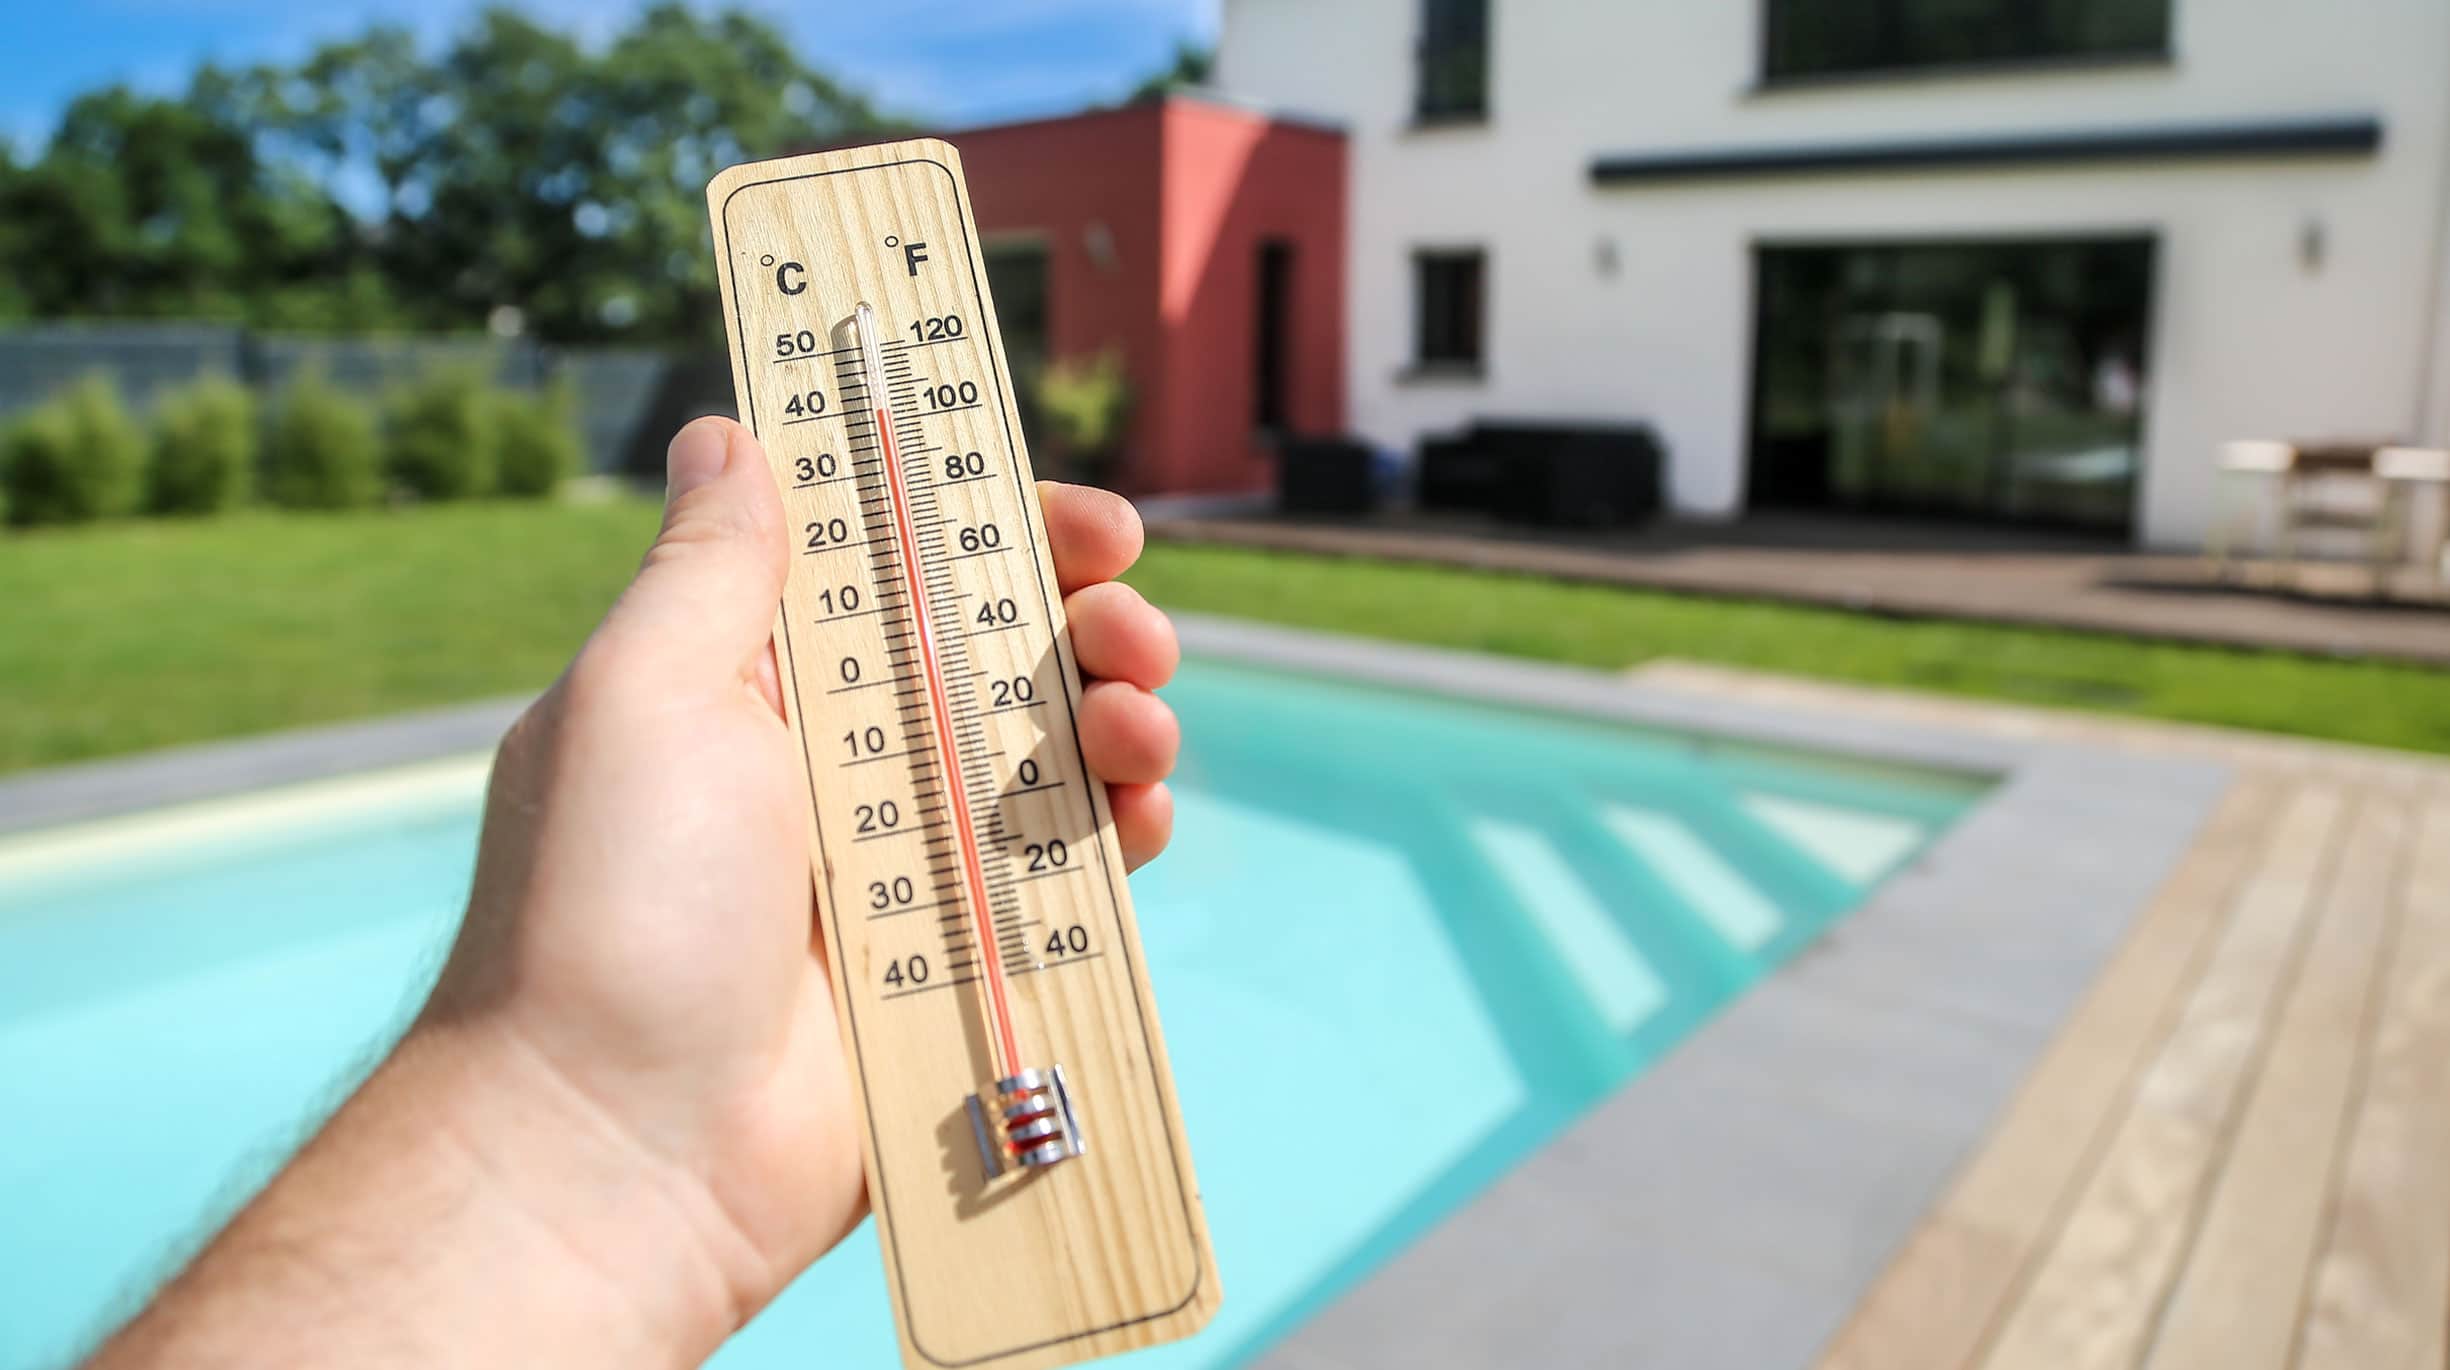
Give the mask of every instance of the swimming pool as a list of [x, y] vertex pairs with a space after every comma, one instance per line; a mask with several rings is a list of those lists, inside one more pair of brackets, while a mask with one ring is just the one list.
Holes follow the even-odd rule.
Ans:
[[[1165, 693], [1186, 722], [1175, 847], [1133, 881], [1228, 1298], [1215, 1327], [1189, 1342], [1135, 1354], [1147, 1367], [1224, 1367], [1246, 1359], [1449, 1212], [1860, 901], [1979, 797], [1977, 780], [1850, 764], [1198, 660]], [[467, 890], [483, 766], [464, 760], [0, 847], [0, 1368], [57, 1364], [133, 1303], [292, 1149], [378, 1055], [432, 977]], [[896, 1350], [872, 1239], [863, 1232], [800, 1281], [716, 1359], [730, 1370], [806, 1365], [815, 1346], [835, 1364], [892, 1365]], [[1421, 1060], [1461, 1087], [1417, 1090]], [[1280, 1104], [1263, 1118], [1228, 1105], [1262, 1093]], [[1304, 1119], [1296, 1148], [1275, 1120]]]

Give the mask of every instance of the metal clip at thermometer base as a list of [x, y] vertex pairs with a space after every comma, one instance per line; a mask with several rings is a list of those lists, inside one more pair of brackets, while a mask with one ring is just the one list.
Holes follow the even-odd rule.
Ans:
[[991, 1178], [1003, 1175], [1009, 1165], [1040, 1168], [1082, 1155], [1086, 1147], [1061, 1065], [1047, 1072], [1027, 1070], [995, 1082], [991, 1104], [973, 1092], [964, 1103], [985, 1173]]
[[783, 500], [793, 558], [774, 632], [795, 759], [803, 768], [819, 930], [847, 1049], [881, 1254], [907, 1365], [1032, 1370], [1173, 1340], [1206, 1324], [1222, 1295], [1104, 786], [1088, 771], [1077, 733], [1081, 686], [957, 153], [942, 142], [919, 140], [733, 167], [708, 190], [740, 417], [763, 443]]

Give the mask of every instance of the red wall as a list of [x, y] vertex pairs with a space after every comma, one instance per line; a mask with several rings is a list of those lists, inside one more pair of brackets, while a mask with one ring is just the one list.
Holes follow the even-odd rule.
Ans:
[[1276, 238], [1291, 245], [1286, 406], [1290, 429], [1303, 434], [1334, 433], [1343, 423], [1345, 139], [1334, 131], [1277, 123], [1246, 110], [1185, 99], [1165, 101], [1164, 230], [1160, 309], [1167, 326], [1167, 406], [1150, 485], [1167, 490], [1250, 490], [1268, 484], [1267, 450], [1255, 427], [1257, 264], [1261, 243]]
[[[1261, 488], [1269, 480], [1266, 451], [1255, 430], [1257, 259], [1262, 241], [1281, 238], [1294, 248], [1288, 331], [1288, 418], [1297, 433], [1331, 433], [1342, 427], [1345, 197], [1345, 140], [1333, 131], [1277, 123], [1247, 110], [1179, 97], [1117, 110], [949, 135], [961, 150], [982, 235], [1029, 234], [1048, 248], [1048, 331], [1054, 358], [1088, 356], [1110, 346], [1122, 351], [1136, 400], [1129, 449], [1118, 482], [1136, 492], [1240, 491]], [[1108, 261], [1097, 261], [1089, 244], [1100, 235], [1112, 244]]]
[[[1134, 466], [1152, 446], [1159, 413], [1165, 336], [1157, 307], [1159, 277], [1161, 122], [1156, 107], [1131, 108], [945, 135], [959, 147], [982, 239], [1011, 235], [1038, 239], [1047, 247], [1047, 339], [1050, 358], [1091, 357], [1110, 346], [1122, 354], [1136, 401], [1124, 480], [1138, 488]], [[1094, 259], [1089, 242], [1100, 227], [1113, 246], [1107, 261]], [[1033, 452], [1034, 460], [1051, 475], [1058, 469], [1054, 454]]]

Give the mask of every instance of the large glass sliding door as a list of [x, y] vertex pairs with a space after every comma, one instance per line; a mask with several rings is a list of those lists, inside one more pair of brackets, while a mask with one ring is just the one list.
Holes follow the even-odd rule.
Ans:
[[1757, 252], [1757, 321], [1750, 504], [1931, 513], [2065, 525], [2123, 534], [2132, 520], [2146, 379], [2142, 372], [2154, 246], [2149, 239], [1768, 247]]

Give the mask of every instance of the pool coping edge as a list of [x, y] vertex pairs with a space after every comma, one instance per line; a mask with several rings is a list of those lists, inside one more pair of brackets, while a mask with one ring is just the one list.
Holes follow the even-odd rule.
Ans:
[[491, 751], [532, 697], [498, 697], [465, 705], [216, 741], [41, 769], [0, 778], [0, 843], [33, 840], [52, 830], [123, 819], [179, 806], [206, 804], [277, 787], [301, 786]]

